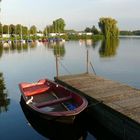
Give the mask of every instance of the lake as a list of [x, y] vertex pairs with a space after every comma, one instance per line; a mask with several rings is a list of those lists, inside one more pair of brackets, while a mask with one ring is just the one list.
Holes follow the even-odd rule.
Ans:
[[[71, 41], [49, 44], [47, 43], [37, 42], [26, 44], [13, 44], [8, 48], [4, 48], [0, 47], [0, 102], [0, 139], [3, 140], [15, 139], [26, 140], [24, 139], [33, 140], [60, 139], [71, 137], [74, 140], [95, 140], [96, 133], [92, 132], [88, 129], [88, 125], [91, 122], [85, 122], [85, 117], [84, 115], [77, 119], [74, 125], [55, 124], [47, 121], [45, 127], [44, 122], [38, 121], [37, 125], [35, 116], [32, 116], [21, 106], [20, 101], [21, 95], [18, 86], [19, 82], [35, 82], [39, 80], [39, 79], [48, 78], [52, 80], [56, 75], [56, 54], [58, 57], [58, 63], [59, 75], [77, 74], [86, 72], [86, 65], [87, 49], [89, 53], [89, 61], [93, 66], [94, 72], [90, 64], [89, 67], [89, 72], [92, 73], [96, 72], [96, 74], [112, 80], [118, 81], [140, 89], [140, 37], [122, 37], [118, 40], [116, 40], [105, 42], [94, 42], [90, 40]], [[4, 90], [4, 83], [6, 88]]]

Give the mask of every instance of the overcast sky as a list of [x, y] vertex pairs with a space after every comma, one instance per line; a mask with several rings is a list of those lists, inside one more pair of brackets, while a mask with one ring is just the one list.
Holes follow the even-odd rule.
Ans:
[[67, 29], [84, 30], [86, 26], [87, 27], [92, 27], [90, 26], [94, 25], [98, 28], [98, 22], [100, 17], [110, 17], [114, 18], [118, 21], [118, 25], [121, 30], [132, 30], [139, 29], [140, 31], [140, 9], [140, 0], [2, 0], [1, 5], [1, 10], [0, 21], [4, 24], [16, 24], [20, 23], [27, 26], [35, 25], [40, 29], [44, 28], [47, 24], [48, 25], [52, 24], [52, 21], [56, 19], [62, 17], [65, 21], [67, 26], [66, 27]]

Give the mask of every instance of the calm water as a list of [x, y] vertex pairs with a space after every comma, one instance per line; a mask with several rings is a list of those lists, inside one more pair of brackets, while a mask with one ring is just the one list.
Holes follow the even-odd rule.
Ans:
[[[72, 136], [71, 140], [72, 139], [89, 140], [93, 140], [95, 139], [92, 132], [88, 130], [88, 122], [85, 122], [85, 118], [81, 116], [76, 122], [73, 126], [65, 126], [61, 124], [51, 124], [50, 122], [46, 122], [46, 127], [40, 124], [44, 122], [41, 122], [36, 124], [34, 120], [34, 116], [24, 114], [20, 104], [20, 94], [18, 86], [18, 83], [25, 81], [32, 82], [38, 81], [39, 79], [46, 78], [53, 79], [54, 76], [56, 76], [56, 70], [55, 66], [56, 54], [59, 55], [59, 74], [73, 74], [82, 73], [86, 72], [86, 53], [89, 49], [89, 54], [90, 60], [94, 67], [96, 74], [101, 76], [133, 86], [140, 89], [140, 38], [131, 37], [127, 38], [122, 38], [118, 41], [104, 42], [99, 42], [95, 43], [89, 40], [85, 41], [71, 41], [63, 43], [55, 44], [46, 44], [40, 43], [24, 44], [12, 45], [10, 48], [0, 49], [0, 71], [2, 74], [0, 79], [1, 85], [5, 84], [7, 90], [3, 90], [3, 86], [0, 86], [0, 139], [2, 140], [17, 139], [24, 140], [26, 139], [31, 140], [35, 140], [56, 139], [63, 137], [65, 133], [67, 137]], [[90, 65], [88, 70], [92, 73], [93, 71]], [[59, 136], [57, 131], [62, 130], [65, 132], [60, 131]], [[53, 125], [56, 127], [51, 127]], [[50, 126], [51, 128], [51, 133], [50, 130]]]

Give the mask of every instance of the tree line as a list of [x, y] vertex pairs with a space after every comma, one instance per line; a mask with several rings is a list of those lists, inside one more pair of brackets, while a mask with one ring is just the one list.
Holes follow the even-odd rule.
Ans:
[[29, 33], [33, 35], [37, 33], [37, 27], [34, 25], [29, 28], [26, 26], [20, 24], [14, 25], [12, 24], [8, 25], [4, 25], [0, 24], [0, 34], [10, 34], [11, 36], [15, 34], [18, 35], [23, 34], [24, 35], [28, 35]]
[[120, 35], [134, 35], [139, 36], [140, 34], [140, 30], [128, 31], [122, 30], [121, 32], [120, 30]]
[[99, 34], [100, 32], [95, 26], [94, 24], [90, 29], [90, 27], [86, 27], [84, 31], [86, 32], [90, 32], [94, 34]]
[[[21, 34], [26, 36], [30, 34], [33, 35], [35, 35], [37, 32], [42, 33], [46, 36], [50, 33], [67, 33], [65, 29], [66, 24], [65, 23], [64, 19], [60, 18], [54, 20], [52, 24], [53, 25], [47, 25], [44, 29], [43, 31], [39, 31], [35, 25], [33, 25], [29, 28], [26, 26], [20, 24], [14, 25], [12, 24], [8, 25], [4, 25], [0, 24], [0, 34], [10, 34], [12, 36], [17, 35], [21, 35]], [[98, 23], [100, 31], [93, 25], [90, 29], [90, 27], [85, 27], [87, 28], [83, 31], [86, 32], [92, 32], [94, 36], [95, 35], [103, 35], [105, 39], [118, 38], [119, 34], [119, 30], [117, 26], [117, 22], [116, 20], [112, 18], [107, 18], [104, 17], [100, 18]], [[73, 37], [71, 33], [70, 36], [72, 36]], [[76, 31], [75, 34], [77, 33]], [[86, 36], [81, 36], [84, 37]]]
[[4, 25], [0, 24], [0, 32], [1, 36], [3, 34], [10, 34], [12, 36], [16, 34], [16, 35], [20, 35], [20, 34], [24, 35], [28, 35], [29, 34], [34, 35], [38, 32], [39, 33], [44, 33], [42, 34], [46, 35], [50, 33], [60, 33], [64, 32], [65, 25], [65, 21], [61, 18], [58, 19], [53, 21], [53, 24], [45, 27], [43, 32], [37, 29], [38, 28], [34, 25], [33, 25], [29, 28], [26, 26], [19, 24], [16, 25], [12, 24], [8, 25]]

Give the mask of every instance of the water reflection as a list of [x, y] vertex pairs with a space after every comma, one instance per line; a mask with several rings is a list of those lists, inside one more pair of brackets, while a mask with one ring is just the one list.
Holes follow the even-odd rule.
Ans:
[[48, 139], [53, 140], [88, 140], [90, 137], [90, 140], [119, 140], [119, 138], [114, 135], [109, 131], [102, 125], [96, 119], [95, 112], [92, 110], [95, 108], [88, 108], [78, 116], [76, 118], [73, 124], [65, 124], [53, 121], [48, 121], [45, 119], [43, 119], [36, 114], [32, 112], [31, 111], [26, 105], [22, 97], [21, 96], [20, 104], [24, 114], [29, 123], [38, 133], [42, 135]]
[[97, 106], [92, 106], [94, 107], [88, 108], [88, 109], [86, 113], [82, 116], [85, 121], [82, 123], [85, 123], [85, 126], [90, 134], [95, 136], [97, 140], [120, 140], [120, 138], [119, 138], [113, 134], [108, 129], [107, 131], [106, 127], [101, 124], [100, 123], [96, 117], [97, 117], [95, 113], [97, 113], [93, 110], [95, 109], [96, 111], [96, 107], [98, 108], [98, 104]]
[[35, 49], [37, 46], [38, 42], [34, 41], [36, 42], [32, 42], [26, 43], [28, 47], [32, 48], [30, 49]]
[[53, 48], [53, 52], [55, 56], [56, 56], [56, 55], [60, 57], [64, 57], [65, 53], [66, 53], [64, 45], [56, 44]]
[[3, 49], [1, 45], [0, 46], [0, 58], [1, 58], [3, 53]]
[[8, 96], [4, 81], [3, 75], [4, 74], [0, 73], [0, 113], [3, 112], [9, 111], [8, 110], [8, 106], [10, 103], [10, 99], [8, 99], [8, 97], [6, 96]]
[[66, 53], [65, 48], [64, 42], [56, 42], [52, 43], [44, 42], [35, 41], [33, 42], [24, 43], [20, 42], [11, 42], [8, 47], [3, 47], [3, 45], [4, 44], [0, 43], [0, 57], [2, 57], [3, 53], [13, 53], [18, 52], [16, 53], [28, 52], [30, 50], [36, 49], [38, 47], [42, 46], [42, 45], [46, 47], [50, 50], [53, 51], [53, 52], [56, 57], [56, 54], [61, 57], [64, 57], [65, 53]]
[[85, 46], [86, 48], [91, 47], [95, 48], [99, 45], [100, 41], [95, 41], [91, 39], [86, 39], [88, 40], [79, 40], [79, 45], [81, 46]]
[[31, 111], [27, 107], [22, 97], [21, 98], [20, 104], [23, 111], [28, 121], [35, 130], [42, 135], [47, 138], [51, 140], [86, 140], [87, 136], [87, 132], [85, 128], [86, 127], [83, 127], [81, 122], [77, 120], [76, 123], [72, 124], [65, 124], [53, 121], [48, 121], [45, 119], [43, 119], [36, 115], [31, 113]]
[[112, 57], [116, 55], [116, 52], [119, 45], [119, 39], [105, 39], [107, 40], [103, 40], [101, 44], [101, 46], [99, 50], [100, 57]]

